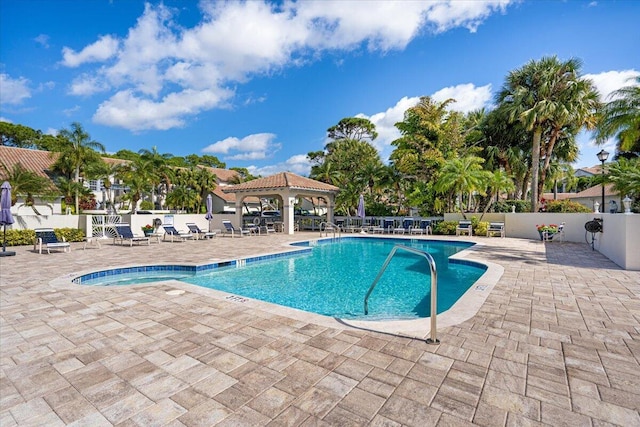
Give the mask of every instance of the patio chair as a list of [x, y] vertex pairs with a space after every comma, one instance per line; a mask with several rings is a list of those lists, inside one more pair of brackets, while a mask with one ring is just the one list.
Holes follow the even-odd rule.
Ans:
[[229, 235], [233, 238], [237, 234], [242, 237], [242, 236], [251, 234], [251, 230], [242, 228], [234, 227], [230, 220], [223, 220], [222, 223], [224, 225], [225, 229], [225, 234]]
[[64, 252], [70, 252], [71, 250], [70, 243], [65, 241], [66, 240], [59, 241], [52, 228], [43, 228], [39, 229], [35, 229], [34, 251], [38, 250], [38, 253], [42, 253], [43, 246], [47, 251], [50, 255], [50, 250], [53, 249], [61, 250]]
[[421, 230], [421, 232], [417, 232], [416, 234], [427, 234], [425, 235], [433, 234], [432, 227], [432, 221], [423, 219], [419, 221], [419, 225], [415, 227], [412, 229], [412, 233], [416, 230]]
[[188, 228], [190, 233], [194, 235], [196, 239], [203, 239], [212, 238], [216, 236], [216, 232], [212, 232], [204, 231], [199, 228], [197, 224], [193, 223], [187, 223], [186, 225]]
[[383, 227], [386, 233], [392, 234], [394, 231], [394, 227], [395, 221], [394, 219], [386, 218], [383, 221]]
[[471, 222], [470, 220], [460, 220], [457, 227], [456, 228], [456, 236], [460, 236], [462, 234], [467, 233], [470, 238], [473, 234]]
[[543, 236], [543, 241], [564, 241], [565, 235], [564, 226], [565, 228], [565, 222], [563, 222], [557, 227], [558, 231], [554, 233], [550, 233], [546, 231], [544, 232], [543, 233], [542, 238]]
[[499, 234], [503, 239], [505, 236], [505, 232], [504, 223], [502, 222], [490, 222], [489, 227], [488, 225], [486, 236], [489, 237], [494, 234]]
[[259, 226], [259, 231], [258, 229], [259, 234], [265, 234], [267, 235], [271, 233], [275, 233], [276, 232], [275, 227], [273, 222], [265, 222], [264, 225]]
[[413, 218], [405, 218], [402, 223], [401, 227], [394, 228], [394, 234], [404, 234], [406, 233], [411, 234], [411, 230], [413, 226], [414, 222]]
[[193, 239], [193, 235], [189, 232], [183, 232], [178, 230], [172, 225], [163, 225], [163, 229], [164, 227], [165, 233], [163, 239], [164, 240], [169, 236], [172, 243], [175, 238], [181, 241], [185, 241], [188, 239]]
[[125, 223], [124, 223], [114, 225], [115, 236], [114, 237], [114, 245], [119, 241], [122, 246], [126, 240], [131, 247], [135, 243], [140, 244], [145, 242], [150, 246], [150, 238], [147, 236], [138, 236], [134, 235], [130, 225]]

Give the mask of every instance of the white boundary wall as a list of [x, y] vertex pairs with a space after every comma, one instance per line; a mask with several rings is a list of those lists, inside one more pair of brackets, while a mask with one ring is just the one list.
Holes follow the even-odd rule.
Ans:
[[[483, 221], [492, 222], [505, 222], [506, 237], [540, 240], [536, 225], [543, 224], [558, 224], [565, 222], [565, 241], [586, 244], [584, 224], [595, 218], [603, 218], [603, 233], [597, 233], [595, 249], [623, 268], [629, 270], [640, 270], [640, 215], [585, 213], [508, 213], [504, 214], [488, 214], [483, 217]], [[91, 215], [51, 215], [47, 216], [25, 215], [15, 215], [16, 222], [8, 228], [21, 229], [31, 229], [44, 227], [55, 228], [80, 228], [88, 235], [91, 229]], [[159, 218], [164, 222], [166, 212], [149, 214], [122, 215], [122, 222], [130, 224], [135, 234], [142, 234], [142, 226], [152, 223], [154, 219]], [[187, 230], [186, 223], [195, 223], [203, 230], [209, 230], [209, 223], [202, 214], [172, 214], [174, 226], [179, 230]], [[222, 220], [230, 220], [235, 226], [235, 214], [214, 214], [211, 223], [211, 230], [224, 230]], [[456, 221], [463, 218], [460, 213], [445, 214], [445, 220]], [[474, 216], [480, 216], [480, 214], [467, 214], [467, 218]]]
[[[506, 237], [540, 240], [536, 226], [543, 224], [560, 224], [565, 221], [565, 237], [566, 241], [586, 244], [584, 224], [596, 218], [603, 218], [603, 232], [596, 235], [595, 249], [623, 268], [629, 270], [640, 270], [640, 215], [588, 213], [508, 213], [504, 214], [486, 214], [482, 220], [488, 222], [504, 222]], [[462, 219], [462, 214], [457, 213], [453, 214], [445, 214], [445, 220], [454, 221]], [[467, 219], [476, 216], [480, 218], [480, 214], [467, 214]]]

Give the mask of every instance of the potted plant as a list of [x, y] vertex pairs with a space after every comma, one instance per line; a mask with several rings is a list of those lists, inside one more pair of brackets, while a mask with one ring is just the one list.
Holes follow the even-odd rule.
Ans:
[[143, 225], [142, 229], [145, 236], [148, 236], [152, 234], [154, 230], [154, 228], [152, 225], [148, 224], [144, 226]]
[[551, 237], [558, 232], [558, 225], [554, 224], [551, 224], [547, 225], [544, 224], [540, 225], [536, 225], [536, 227], [540, 237], [540, 240], [545, 240], [545, 233], [548, 238]]

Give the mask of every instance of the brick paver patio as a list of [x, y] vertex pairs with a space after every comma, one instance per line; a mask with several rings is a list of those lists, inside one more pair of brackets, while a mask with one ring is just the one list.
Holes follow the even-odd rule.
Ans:
[[439, 330], [440, 345], [428, 345], [424, 341], [346, 327], [290, 310], [237, 298], [175, 282], [115, 287], [93, 287], [55, 284], [54, 279], [83, 270], [135, 264], [170, 262], [202, 263], [280, 250], [287, 241], [318, 237], [300, 232], [297, 236], [277, 235], [126, 247], [105, 244], [101, 249], [74, 244], [72, 253], [37, 254], [29, 247], [17, 247], [17, 256], [0, 258], [0, 363], [0, 427], [75, 425], [98, 426], [200, 426], [221, 425], [326, 426], [534, 425], [571, 426], [640, 425], [640, 272], [624, 271], [585, 244], [536, 242], [521, 239], [471, 238], [483, 243], [467, 257], [503, 265], [504, 273], [476, 315], [462, 323]]

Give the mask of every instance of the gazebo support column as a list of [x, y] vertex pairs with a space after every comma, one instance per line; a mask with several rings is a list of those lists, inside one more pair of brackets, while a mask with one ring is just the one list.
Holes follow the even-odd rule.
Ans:
[[236, 195], [235, 208], [235, 212], [236, 222], [235, 226], [238, 227], [242, 228], [243, 224], [243, 211], [242, 213], [244, 196], [238, 195]]
[[294, 234], [295, 208], [296, 197], [288, 195], [282, 194], [283, 205], [283, 220], [284, 232], [287, 234]]

